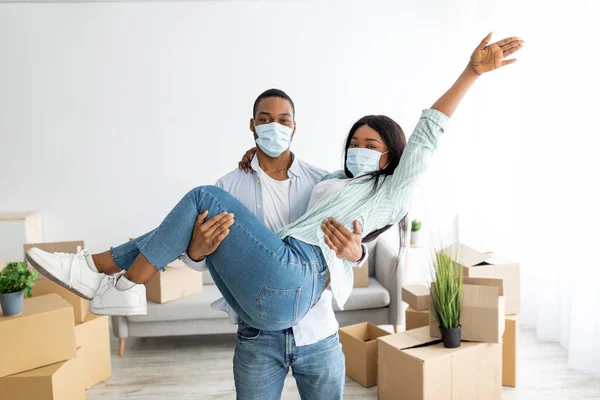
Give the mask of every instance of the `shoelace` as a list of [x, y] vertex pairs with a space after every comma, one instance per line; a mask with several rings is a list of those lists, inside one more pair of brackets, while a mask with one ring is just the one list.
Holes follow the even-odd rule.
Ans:
[[[69, 288], [73, 287], [72, 286], [73, 275], [74, 267], [76, 260], [82, 257], [85, 258], [89, 253], [88, 249], [81, 249], [81, 246], [77, 246], [77, 252], [76, 254], [68, 253], [56, 252], [54, 253], [55, 255], [72, 257], [71, 262], [69, 269]], [[85, 259], [83, 260], [87, 263]]]

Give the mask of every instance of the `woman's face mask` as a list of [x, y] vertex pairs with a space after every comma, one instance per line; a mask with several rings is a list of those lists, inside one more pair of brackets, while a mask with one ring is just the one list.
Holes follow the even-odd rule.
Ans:
[[280, 156], [283, 152], [289, 148], [291, 141], [293, 132], [293, 128], [274, 122], [273, 123], [260, 125], [255, 125], [255, 132], [257, 135], [256, 143], [264, 153], [273, 158]]
[[379, 163], [381, 156], [389, 152], [382, 153], [374, 150], [363, 148], [349, 148], [347, 153], [346, 166], [351, 173], [355, 177], [361, 176], [379, 170]]

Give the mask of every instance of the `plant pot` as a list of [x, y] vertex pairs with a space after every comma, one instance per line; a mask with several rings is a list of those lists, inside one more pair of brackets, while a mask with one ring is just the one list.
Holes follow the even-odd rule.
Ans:
[[443, 344], [445, 348], [455, 348], [460, 347], [461, 341], [461, 327], [459, 327], [450, 329], [440, 328]]
[[411, 231], [411, 245], [415, 245], [419, 244], [419, 232], [421, 231]]
[[4, 316], [8, 316], [15, 315], [22, 313], [23, 309], [24, 291], [20, 291], [18, 292], [0, 294], [0, 304]]

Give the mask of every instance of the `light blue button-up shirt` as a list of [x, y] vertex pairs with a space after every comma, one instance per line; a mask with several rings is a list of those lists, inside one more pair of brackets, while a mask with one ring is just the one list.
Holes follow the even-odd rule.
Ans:
[[[333, 309], [331, 291], [325, 290], [317, 303], [293, 329], [296, 345], [300, 346], [313, 344], [336, 333], [339, 328]], [[310, 165], [294, 157], [292, 164], [287, 172], [290, 180], [289, 209], [289, 218], [291, 223], [297, 220], [306, 212], [313, 188], [328, 172]], [[251, 174], [237, 169], [217, 180], [216, 185], [225, 190], [235, 197], [264, 223], [264, 214], [261, 181], [258, 173]], [[213, 303], [212, 307], [229, 313], [231, 323], [237, 323], [237, 316], [222, 297]], [[206, 261], [194, 262], [184, 253], [182, 259], [190, 267], [197, 270], [206, 270]], [[260, 169], [257, 155], [252, 160], [251, 166], [256, 171]], [[366, 246], [363, 246], [364, 257], [354, 266], [359, 266], [367, 259]]]

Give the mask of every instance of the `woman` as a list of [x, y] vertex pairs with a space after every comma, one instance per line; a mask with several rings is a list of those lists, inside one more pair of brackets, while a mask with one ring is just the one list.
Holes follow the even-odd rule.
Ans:
[[[472, 54], [468, 65], [454, 84], [430, 109], [424, 111], [407, 145], [401, 128], [391, 119], [381, 116], [365, 117], [356, 123], [349, 134], [346, 146], [346, 169], [327, 177], [314, 188], [307, 213], [302, 217], [275, 234], [266, 228], [251, 212], [226, 192], [214, 186], [204, 186], [193, 189], [172, 210], [158, 228], [135, 240], [92, 256], [84, 252], [76, 254], [46, 253], [38, 249], [31, 249], [26, 256], [36, 269], [82, 297], [91, 299], [90, 311], [110, 315], [129, 315], [144, 314], [146, 308], [144, 283], [185, 251], [188, 246], [198, 213], [210, 217], [222, 214], [214, 229], [221, 229], [225, 238], [214, 252], [207, 255], [207, 264], [215, 283], [228, 303], [247, 324], [263, 330], [282, 330], [294, 325], [319, 299], [329, 273], [334, 298], [342, 309], [352, 289], [353, 276], [349, 262], [330, 248], [334, 243], [325, 241], [322, 226], [324, 219], [333, 218], [346, 227], [353, 226], [357, 235], [374, 237], [387, 227], [397, 223], [405, 217], [412, 188], [427, 166], [449, 119], [470, 87], [480, 75], [517, 61], [504, 59], [523, 47], [524, 40], [514, 37], [489, 45], [490, 32]], [[116, 270], [128, 270], [123, 274], [105, 275]]]

